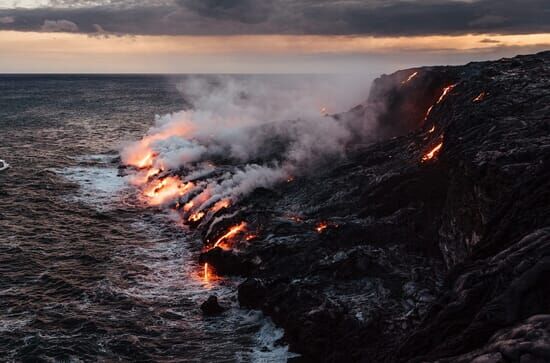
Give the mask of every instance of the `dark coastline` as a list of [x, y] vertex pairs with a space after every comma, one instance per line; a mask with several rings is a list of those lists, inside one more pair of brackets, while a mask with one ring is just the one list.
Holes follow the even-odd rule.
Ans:
[[[209, 262], [219, 274], [244, 276], [248, 278], [239, 288], [239, 303], [244, 307], [260, 309], [286, 330], [285, 338], [292, 350], [304, 355], [299, 361], [324, 362], [363, 361], [367, 362], [436, 361], [453, 362], [550, 361], [550, 264], [550, 139], [550, 51], [538, 54], [450, 67], [430, 67], [399, 71], [375, 81], [369, 100], [346, 114], [332, 117], [363, 119], [380, 103], [388, 107], [379, 117], [378, 141], [368, 146], [356, 144], [345, 162], [320, 170], [316, 176], [302, 177], [273, 191], [259, 190], [231, 210], [236, 215], [206, 232], [211, 225], [198, 226], [206, 244], [229, 225], [245, 219], [259, 237], [237, 253], [215, 248], [201, 255], [201, 262]], [[441, 141], [443, 146], [435, 158], [422, 162], [423, 156]], [[321, 234], [314, 231], [319, 220], [329, 225]], [[436, 102], [446, 86], [454, 85], [441, 103]], [[419, 73], [412, 81], [404, 82], [414, 71]], [[289, 214], [299, 215], [299, 219], [289, 219]], [[435, 105], [426, 117], [429, 105]]]

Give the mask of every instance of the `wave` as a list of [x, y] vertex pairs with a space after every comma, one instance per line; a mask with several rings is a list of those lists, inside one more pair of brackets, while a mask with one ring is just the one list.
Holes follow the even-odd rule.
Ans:
[[0, 171], [1, 171], [8, 170], [6, 169], [10, 168], [10, 166], [7, 162], [1, 159], [0, 160]]

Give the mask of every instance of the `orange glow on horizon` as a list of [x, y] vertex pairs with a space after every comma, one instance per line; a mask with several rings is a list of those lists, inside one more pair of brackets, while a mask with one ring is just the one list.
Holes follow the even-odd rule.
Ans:
[[[354, 35], [267, 35], [171, 36], [114, 36], [107, 38], [91, 37], [86, 34], [6, 31], [0, 31], [0, 52], [3, 56], [0, 62], [5, 72], [111, 72], [120, 73], [151, 72], [164, 73], [168, 71], [179, 72], [216, 73], [224, 69], [217, 60], [221, 54], [241, 57], [254, 56], [317, 54], [397, 54], [407, 52], [462, 54], [469, 52], [480, 54], [502, 54], [503, 49], [510, 48], [510, 54], [547, 49], [550, 45], [550, 33], [508, 35], [490, 34], [477, 34], [434, 36], [391, 36], [381, 37]], [[184, 62], [173, 62], [174, 57], [186, 57]], [[243, 72], [244, 68], [235, 66], [234, 72]], [[224, 68], [227, 72], [227, 61]]]

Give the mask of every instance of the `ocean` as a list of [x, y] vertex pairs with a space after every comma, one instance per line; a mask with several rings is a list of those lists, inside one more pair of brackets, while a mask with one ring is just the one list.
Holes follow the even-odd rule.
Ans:
[[[171, 215], [138, 204], [134, 191], [119, 174], [119, 150], [126, 143], [140, 138], [152, 124], [155, 116], [179, 110], [187, 104], [172, 76], [106, 76], [0, 75], [0, 157], [12, 167], [0, 172], [0, 356], [2, 361], [57, 362], [103, 361], [212, 362], [254, 361], [271, 362], [286, 361], [287, 348], [276, 343], [283, 334], [258, 312], [238, 309], [235, 294], [236, 279], [223, 279], [213, 282], [203, 281], [197, 259], [202, 243], [189, 238], [185, 228], [174, 221]], [[216, 294], [230, 310], [220, 317], [204, 317], [198, 307], [210, 294]]]

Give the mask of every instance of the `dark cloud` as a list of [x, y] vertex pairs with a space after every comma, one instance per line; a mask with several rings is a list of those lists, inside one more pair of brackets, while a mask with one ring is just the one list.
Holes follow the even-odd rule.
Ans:
[[248, 24], [256, 24], [268, 21], [270, 12], [272, 11], [271, 2], [258, 1], [252, 0], [177, 0], [178, 4], [203, 17], [241, 22]]
[[500, 42], [500, 41], [493, 39], [487, 38], [483, 38], [485, 39], [480, 40], [480, 43], [491, 44], [499, 44]]
[[103, 32], [121, 34], [148, 35], [292, 34], [353, 35], [393, 36], [483, 33], [514, 34], [550, 32], [550, 0], [413, 0], [269, 0], [111, 0], [51, 0], [49, 7], [34, 9], [0, 9], [0, 19], [14, 20], [0, 22], [0, 29], [31, 31], [40, 31], [47, 19], [63, 19], [74, 23], [82, 33], [97, 33], [98, 25]]
[[45, 20], [43, 26], [42, 24], [41, 30], [47, 32], [78, 32], [79, 28], [76, 24], [70, 21], [66, 20]]
[[11, 24], [15, 22], [15, 18], [12, 16], [3, 16], [5, 17], [0, 17], [0, 24]]

